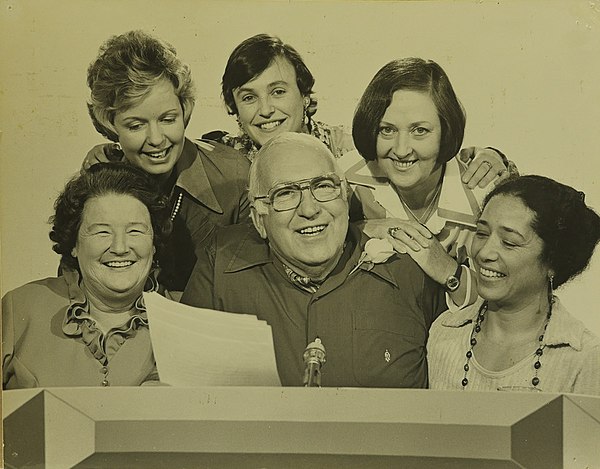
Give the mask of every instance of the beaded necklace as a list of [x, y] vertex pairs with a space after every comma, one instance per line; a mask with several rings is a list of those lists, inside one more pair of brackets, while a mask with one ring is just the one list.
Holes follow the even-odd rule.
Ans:
[[[488, 302], [484, 301], [481, 306], [470, 337], [470, 346], [465, 355], [466, 357], [466, 361], [464, 367], [464, 376], [461, 382], [463, 389], [465, 389], [469, 382], [467, 377], [470, 366], [469, 365], [470, 361], [473, 356], [473, 349], [477, 342], [476, 336], [481, 330], [481, 325], [485, 318], [485, 314], [488, 309]], [[546, 345], [543, 341], [544, 337], [552, 312], [552, 302], [550, 302], [549, 310], [546, 317], [542, 333], [538, 338], [538, 348], [537, 348], [534, 356], [535, 360], [533, 367], [534, 367], [534, 375], [530, 383], [536, 388], [540, 382], [538, 375], [538, 370], [542, 367], [540, 360]]]
[[182, 192], [179, 192], [177, 200], [174, 206], [171, 214], [170, 217], [171, 222], [173, 222], [180, 208], [182, 200], [183, 194]]

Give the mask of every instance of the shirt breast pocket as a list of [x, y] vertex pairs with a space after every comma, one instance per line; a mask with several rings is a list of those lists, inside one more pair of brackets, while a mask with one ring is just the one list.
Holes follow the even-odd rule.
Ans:
[[427, 368], [425, 347], [427, 338], [427, 332], [423, 318], [419, 318], [420, 312], [407, 310], [407, 306], [398, 304], [395, 308], [385, 308], [385, 310], [355, 311], [353, 318], [353, 338], [352, 342], [353, 366], [355, 378], [362, 386], [377, 387], [427, 387]]

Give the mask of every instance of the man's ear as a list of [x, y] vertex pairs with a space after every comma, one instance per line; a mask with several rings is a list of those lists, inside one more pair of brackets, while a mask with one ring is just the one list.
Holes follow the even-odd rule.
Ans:
[[264, 215], [261, 215], [254, 206], [251, 207], [250, 216], [254, 226], [257, 231], [262, 239], [267, 239], [267, 235], [263, 219]]

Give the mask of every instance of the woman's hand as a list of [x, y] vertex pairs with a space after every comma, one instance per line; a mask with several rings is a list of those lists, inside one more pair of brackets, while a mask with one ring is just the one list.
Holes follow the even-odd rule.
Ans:
[[477, 186], [484, 188], [497, 178], [496, 183], [506, 179], [510, 174], [501, 156], [495, 150], [488, 148], [469, 147], [462, 149], [459, 153], [460, 160], [468, 164], [467, 169], [462, 177], [462, 182], [467, 184], [470, 189], [474, 189]]
[[389, 237], [389, 231], [391, 228], [398, 227], [405, 229], [413, 238], [413, 243], [419, 244], [423, 247], [427, 247], [427, 243], [425, 240], [432, 236], [432, 233], [424, 226], [418, 223], [403, 219], [391, 218], [385, 218], [381, 219], [368, 219], [358, 224], [366, 235], [371, 238], [379, 238], [383, 239]]
[[87, 169], [94, 164], [113, 161], [119, 161], [123, 158], [123, 153], [118, 144], [112, 143], [104, 143], [96, 145], [90, 149], [85, 158], [82, 165], [83, 169]]
[[[428, 276], [441, 285], [445, 285], [447, 278], [456, 271], [457, 265], [457, 261], [448, 254], [448, 249], [457, 239], [460, 231], [458, 225], [453, 229], [448, 237], [442, 243], [424, 226], [412, 221], [405, 221], [401, 224], [389, 229], [388, 237], [397, 252], [408, 254], [421, 268]], [[422, 234], [426, 231], [427, 235]]]

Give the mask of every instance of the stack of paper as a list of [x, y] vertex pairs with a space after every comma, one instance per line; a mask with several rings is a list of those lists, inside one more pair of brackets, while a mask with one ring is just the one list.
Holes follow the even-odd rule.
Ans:
[[257, 386], [281, 386], [277, 372], [271, 328], [265, 321], [258, 320], [255, 315], [228, 313], [184, 305], [167, 299], [154, 292], [144, 294], [153, 349], [161, 382], [175, 386], [211, 386], [234, 385]]

